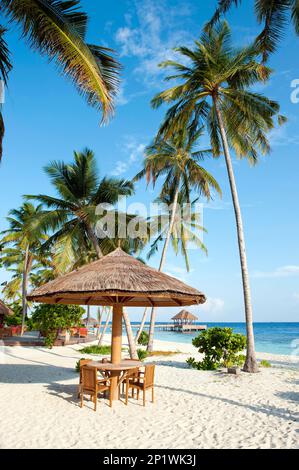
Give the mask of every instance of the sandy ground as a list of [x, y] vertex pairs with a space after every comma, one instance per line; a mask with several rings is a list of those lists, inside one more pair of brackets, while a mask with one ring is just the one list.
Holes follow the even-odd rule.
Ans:
[[116, 402], [111, 410], [106, 400], [100, 399], [96, 414], [92, 409], [92, 404], [87, 401], [83, 410], [79, 406], [77, 395], [78, 374], [74, 370], [75, 362], [83, 355], [78, 351], [82, 345], [51, 349], [12, 347], [0, 348], [0, 401], [1, 415], [0, 448], [298, 448], [299, 388], [299, 357], [258, 354], [259, 359], [265, 358], [271, 361], [272, 367], [254, 375], [243, 373], [238, 377], [221, 372], [208, 372], [189, 369], [185, 362], [190, 352], [194, 357], [195, 348], [185, 344], [156, 341], [155, 350], [178, 350], [182, 353], [169, 358], [156, 357], [156, 404], [148, 403], [142, 408], [142, 402], [131, 399], [128, 408], [121, 402]]

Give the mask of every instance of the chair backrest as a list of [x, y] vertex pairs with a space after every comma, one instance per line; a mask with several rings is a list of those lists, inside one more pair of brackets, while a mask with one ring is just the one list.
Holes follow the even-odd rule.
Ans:
[[82, 384], [83, 390], [90, 391], [94, 391], [96, 390], [97, 380], [97, 369], [93, 367], [89, 367], [85, 364], [82, 368]]
[[146, 365], [145, 368], [144, 378], [146, 386], [147, 387], [153, 385], [154, 385], [154, 379], [155, 365]]
[[138, 367], [136, 368], [130, 369], [127, 371], [126, 378], [138, 378], [139, 373], [139, 369]]
[[88, 359], [80, 359], [79, 363], [80, 371], [80, 384], [82, 381], [82, 370], [83, 366], [87, 365], [87, 364], [92, 361]]

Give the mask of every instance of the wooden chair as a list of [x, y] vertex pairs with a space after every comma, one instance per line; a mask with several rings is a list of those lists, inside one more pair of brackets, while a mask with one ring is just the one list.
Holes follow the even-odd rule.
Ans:
[[132, 396], [134, 396], [134, 390], [137, 390], [137, 401], [139, 398], [139, 394], [141, 390], [143, 393], [143, 406], [145, 406], [146, 391], [150, 389], [152, 390], [152, 402], [154, 402], [154, 379], [155, 365], [146, 365], [145, 368], [144, 374], [143, 376], [139, 374], [139, 369], [132, 369], [126, 378], [126, 400], [125, 402], [127, 406], [128, 400], [129, 390], [132, 389]]
[[[90, 395], [90, 398], [93, 399], [94, 405], [94, 411], [96, 411], [97, 405], [97, 398], [99, 393], [104, 393], [108, 390], [110, 390], [110, 385], [107, 381], [103, 382], [98, 380], [97, 375], [97, 369], [93, 367], [89, 367], [87, 364], [82, 367], [82, 382], [80, 392], [81, 402], [80, 406], [83, 407], [84, 401], [84, 394]], [[111, 405], [111, 395], [110, 397], [110, 407]]]
[[[81, 389], [82, 383], [82, 370], [83, 366], [85, 366], [92, 361], [89, 359], [82, 359], [79, 361], [80, 373], [79, 379], [78, 394], [78, 398], [80, 398]], [[98, 379], [98, 382], [101, 383], [106, 383], [108, 378], [104, 377], [106, 378], [100, 379]]]

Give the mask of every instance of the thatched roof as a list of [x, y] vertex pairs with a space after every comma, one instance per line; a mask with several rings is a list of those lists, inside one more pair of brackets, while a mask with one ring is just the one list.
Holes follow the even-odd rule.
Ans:
[[0, 315], [10, 316], [14, 315], [14, 312], [8, 307], [0, 300]]
[[99, 321], [96, 319], [92, 317], [91, 317], [88, 319], [87, 317], [85, 318], [81, 321], [85, 324], [89, 324], [92, 325], [99, 324]]
[[142, 263], [119, 248], [108, 255], [99, 260], [95, 261], [65, 275], [59, 277], [36, 289], [27, 296], [28, 300], [46, 303], [80, 304], [93, 305], [107, 305], [122, 304], [128, 306], [161, 306], [190, 305], [204, 303], [206, 299], [202, 293], [178, 280]]
[[186, 310], [182, 310], [178, 313], [173, 317], [172, 316], [172, 320], [191, 320], [193, 321], [198, 320], [198, 317], [197, 317], [191, 313]]

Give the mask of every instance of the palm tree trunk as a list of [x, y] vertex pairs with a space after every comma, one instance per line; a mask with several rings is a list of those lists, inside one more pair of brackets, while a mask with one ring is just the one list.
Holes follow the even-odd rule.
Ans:
[[135, 345], [132, 329], [131, 324], [129, 318], [129, 317], [125, 308], [123, 308], [123, 316], [125, 324], [127, 335], [129, 346], [129, 350], [131, 359], [138, 359], [138, 358], [136, 347], [136, 343]]
[[145, 323], [147, 315], [148, 307], [146, 307], [144, 311], [142, 319], [138, 330], [135, 337], [135, 343], [137, 346], [138, 340], [143, 330]]
[[21, 332], [21, 336], [23, 336], [25, 327], [25, 323], [27, 315], [27, 305], [28, 307], [26, 295], [27, 296], [28, 279], [29, 269], [29, 245], [27, 245], [25, 253], [24, 262], [24, 267], [22, 277], [22, 317]]
[[89, 325], [90, 319], [90, 305], [87, 305], [87, 325]]
[[[166, 255], [170, 240], [172, 232], [176, 214], [177, 206], [179, 191], [179, 184], [180, 182], [178, 178], [175, 190], [170, 222], [167, 234], [163, 248], [159, 267], [158, 271], [162, 271], [164, 265], [166, 260]], [[147, 348], [148, 353], [153, 351], [154, 332], [156, 317], [156, 307], [153, 307], [151, 311], [150, 325], [149, 332], [149, 340]]]
[[97, 312], [97, 317], [99, 326], [98, 327], [97, 335], [99, 338], [101, 328], [103, 313], [103, 309], [102, 311], [101, 307], [98, 307]]
[[214, 103], [218, 121], [223, 147], [228, 175], [231, 191], [235, 215], [237, 231], [239, 251], [242, 276], [243, 286], [243, 292], [245, 308], [246, 327], [247, 339], [247, 345], [246, 358], [243, 370], [247, 372], [258, 372], [258, 365], [256, 359], [254, 342], [253, 317], [250, 288], [246, 251], [243, 225], [238, 195], [231, 158], [225, 129], [220, 110], [218, 108], [216, 99], [214, 97]]
[[102, 331], [98, 342], [98, 346], [101, 346], [108, 326], [111, 314], [112, 308], [108, 307], [106, 320]]
[[[128, 340], [129, 346], [131, 353], [131, 355], [134, 354], [134, 349], [137, 358], [136, 347], [134, 341], [134, 336], [133, 338], [132, 330], [129, 318], [124, 308], [123, 310], [123, 317], [125, 321], [125, 323], [130, 328], [127, 328]], [[94, 247], [97, 254], [98, 259], [101, 259], [103, 255], [99, 246], [97, 238], [91, 226], [88, 222], [85, 222], [86, 227], [91, 241], [92, 241]]]
[[98, 240], [90, 223], [85, 221], [85, 224], [88, 235], [92, 243], [97, 255], [98, 259], [102, 258], [103, 255], [99, 245]]

